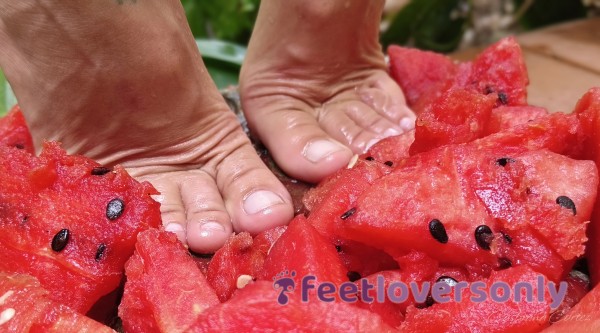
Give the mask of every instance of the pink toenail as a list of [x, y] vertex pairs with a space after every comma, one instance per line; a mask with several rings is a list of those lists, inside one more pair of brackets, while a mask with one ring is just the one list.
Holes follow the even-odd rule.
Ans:
[[180, 241], [185, 242], [185, 235], [183, 227], [180, 224], [172, 222], [174, 223], [168, 223], [164, 228], [165, 231], [168, 232], [176, 234], [176, 235]]
[[415, 125], [415, 119], [411, 117], [405, 117], [401, 119], [400, 123], [400, 127], [407, 131], [414, 129]]
[[401, 134], [402, 134], [402, 132], [397, 130], [398, 129], [392, 128], [390, 128], [386, 130], [385, 131], [383, 134], [384, 139], [385, 138], [393, 136], [397, 136]]
[[261, 212], [266, 213], [270, 212], [269, 208], [275, 205], [284, 203], [283, 199], [278, 195], [270, 191], [261, 190], [254, 192], [247, 197], [244, 201], [243, 207], [246, 214], [251, 215]]
[[223, 232], [226, 230], [225, 229], [222, 224], [220, 224], [216, 222], [207, 222], [200, 225], [200, 236], [203, 237], [210, 237], [216, 232]]
[[338, 143], [327, 140], [316, 140], [308, 143], [303, 152], [304, 157], [311, 162], [316, 163], [337, 152], [345, 150], [345, 147]]

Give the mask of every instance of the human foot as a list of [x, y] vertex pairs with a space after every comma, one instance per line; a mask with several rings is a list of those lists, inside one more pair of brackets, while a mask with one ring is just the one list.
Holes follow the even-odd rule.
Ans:
[[307, 181], [316, 182], [347, 164], [353, 153], [361, 153], [383, 138], [400, 134], [414, 127], [415, 116], [406, 105], [401, 89], [388, 75], [381, 47], [378, 42], [379, 23], [384, 1], [340, 0], [295, 0], [289, 1], [263, 0], [240, 78], [240, 91], [245, 114], [251, 129], [267, 147], [279, 165], [291, 176]]
[[25, 0], [20, 2], [0, 1], [0, 64], [15, 91], [38, 145], [44, 139], [59, 140], [69, 152], [83, 154], [107, 165], [122, 164], [137, 178], [152, 182], [162, 194], [159, 198], [165, 228], [176, 233], [195, 252], [211, 252], [220, 247], [234, 230], [256, 232], [288, 222], [292, 216], [291, 200], [286, 190], [260, 160], [207, 73], [186, 22], [179, 0], [164, 0], [97, 2], [82, 2], [75, 0], [50, 0], [43, 2]]

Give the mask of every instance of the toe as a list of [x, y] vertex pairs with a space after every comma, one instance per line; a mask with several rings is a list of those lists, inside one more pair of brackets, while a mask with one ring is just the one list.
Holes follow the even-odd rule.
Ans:
[[[291, 197], [285, 188], [273, 174], [266, 167], [257, 155], [253, 147], [248, 143], [242, 143], [231, 153], [220, 162], [215, 169], [215, 173], [217, 184], [225, 202], [225, 206], [231, 217], [234, 231], [247, 231], [253, 234], [281, 225], [287, 224], [293, 218], [293, 210]], [[245, 135], [243, 139], [247, 141]]]
[[186, 232], [187, 243], [191, 251], [199, 253], [212, 253], [222, 247], [232, 232], [231, 218], [227, 212], [225, 205], [215, 181], [210, 175], [201, 170], [187, 171], [184, 177], [180, 180], [181, 196], [183, 204], [186, 210], [186, 219], [187, 223]]
[[365, 152], [370, 146], [383, 139], [388, 137], [402, 134], [404, 131], [401, 127], [380, 114], [364, 103], [355, 99], [350, 99], [325, 104], [320, 110], [319, 117], [319, 123], [324, 130], [335, 138], [351, 147], [354, 153], [360, 154]]
[[142, 178], [140, 180], [149, 181], [161, 194], [152, 197], [160, 204], [160, 208], [161, 216], [165, 230], [176, 234], [179, 240], [184, 244], [186, 244], [186, 235], [185, 231], [186, 225], [186, 219], [185, 208], [181, 197], [178, 183], [164, 174], [157, 175], [149, 175]]
[[317, 182], [341, 168], [346, 166], [353, 154], [351, 150], [339, 141], [333, 138], [322, 129], [317, 121], [314, 110], [293, 109], [265, 111], [269, 109], [259, 109], [259, 112], [254, 112], [249, 118], [250, 125], [268, 149], [279, 166], [292, 177], [313, 183]]

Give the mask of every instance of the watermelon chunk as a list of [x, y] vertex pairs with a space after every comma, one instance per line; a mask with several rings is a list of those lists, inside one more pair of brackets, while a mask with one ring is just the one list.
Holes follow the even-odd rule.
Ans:
[[0, 327], [3, 332], [56, 332], [67, 333], [72, 332], [107, 333], [114, 332], [112, 329], [78, 313], [64, 305], [55, 302], [50, 299], [49, 292], [42, 287], [37, 279], [29, 275], [0, 273]]
[[139, 183], [129, 176], [123, 168], [107, 169], [84, 157], [67, 155], [56, 143], [46, 143], [40, 157], [35, 157], [22, 150], [0, 146], [0, 260], [0, 271], [29, 274], [38, 278], [43, 287], [49, 291], [52, 299], [84, 314], [102, 296], [117, 288], [122, 280], [124, 263], [133, 252], [137, 233], [160, 224], [159, 204], [149, 196], [158, 192], [148, 183]]
[[336, 332], [342, 333], [351, 332], [396, 332], [396, 330], [383, 322], [380, 316], [350, 304], [337, 302], [333, 303], [317, 302], [303, 303], [299, 299], [291, 298], [289, 304], [281, 305], [277, 303], [278, 292], [273, 289], [273, 284], [266, 281], [258, 281], [248, 285], [234, 294], [229, 301], [211, 308], [200, 315], [194, 325], [190, 328], [189, 332], [199, 333], [204, 332]]
[[198, 315], [211, 306], [219, 303], [218, 298], [186, 250], [173, 234], [155, 229], [150, 229], [139, 234], [135, 252], [126, 265], [127, 280], [123, 297], [119, 310], [119, 315], [123, 322], [123, 327], [126, 332], [184, 332], [193, 324]]
[[566, 332], [573, 333], [581, 333], [596, 332], [600, 331], [600, 309], [597, 304], [600, 304], [600, 287], [597, 286], [584, 296], [585, 297], [578, 303], [560, 320], [541, 332], [546, 333], [562, 333]]
[[427, 99], [434, 99], [447, 87], [457, 74], [458, 66], [448, 57], [437, 53], [410, 48], [402, 47], [395, 45], [390, 45], [387, 50], [390, 61], [390, 75], [400, 86], [406, 98], [408, 104], [418, 115], [421, 111], [423, 106], [431, 101]]
[[378, 142], [369, 149], [365, 154], [361, 155], [361, 158], [366, 159], [368, 158], [383, 163], [391, 161], [393, 165], [397, 165], [402, 160], [410, 156], [409, 151], [410, 147], [415, 139], [415, 131], [411, 130], [400, 135], [389, 137]]
[[502, 106], [492, 109], [490, 117], [485, 126], [484, 135], [487, 135], [503, 131], [519, 125], [526, 124], [541, 117], [548, 115], [547, 109], [541, 107], [531, 106]]
[[244, 232], [231, 236], [223, 247], [216, 252], [209, 264], [207, 272], [207, 280], [214, 289], [221, 302], [227, 301], [238, 287], [238, 279], [243, 278], [244, 274], [247, 278], [256, 279], [262, 272], [265, 259], [271, 248], [285, 230], [286, 226], [280, 226], [260, 233], [253, 239], [248, 233]]
[[291, 221], [286, 230], [272, 247], [267, 256], [264, 263], [264, 267], [260, 278], [271, 281], [284, 272], [295, 273], [293, 279], [298, 286], [302, 277], [309, 275], [315, 276], [317, 283], [326, 281], [337, 284], [348, 281], [347, 272], [338, 255], [334, 245], [329, 242], [320, 234], [316, 230], [301, 214]]
[[436, 304], [424, 309], [409, 308], [404, 322], [401, 327], [402, 332], [416, 332], [420, 333], [431, 332], [512, 332], [516, 333], [537, 332], [549, 324], [551, 298], [547, 290], [539, 292], [544, 296], [544, 300], [540, 301], [536, 298], [538, 294], [538, 279], [542, 278], [544, 282], [548, 281], [541, 275], [526, 266], [520, 266], [497, 272], [493, 272], [491, 277], [486, 281], [484, 290], [489, 296], [491, 287], [496, 282], [505, 283], [512, 287], [519, 282], [529, 283], [535, 296], [530, 300], [525, 301], [526, 294], [522, 291], [520, 295], [524, 298], [520, 301], [514, 301], [514, 288], [510, 294], [510, 298], [505, 302], [497, 302], [488, 297], [482, 302], [471, 301], [471, 297], [476, 297], [480, 293], [475, 294], [470, 288], [462, 290], [462, 302], [450, 301], [446, 303]]
[[22, 149], [32, 154], [34, 153], [33, 140], [28, 127], [26, 124], [25, 119], [18, 105], [15, 105], [10, 111], [10, 112], [0, 119], [0, 145], [3, 145]]
[[[584, 141], [583, 146], [583, 158], [592, 159], [600, 169], [600, 134], [598, 130], [600, 127], [600, 88], [592, 88], [579, 100], [574, 111], [581, 123], [581, 132]], [[600, 196], [596, 201], [590, 226], [588, 230], [588, 234], [590, 241], [587, 248], [587, 255], [590, 271], [590, 275], [593, 285], [597, 285], [600, 280]]]
[[[469, 145], [447, 146], [411, 158], [404, 166], [377, 180], [357, 200], [354, 214], [344, 221], [345, 233], [349, 238], [384, 250], [393, 255], [415, 250], [422, 252], [444, 265], [456, 266], [500, 268], [505, 248], [512, 248], [506, 238], [516, 238], [518, 231], [525, 230], [540, 240], [535, 242], [549, 251], [549, 263], [557, 259], [563, 269], [550, 274], [555, 279], [567, 273], [576, 256], [583, 254], [585, 240], [585, 226], [590, 216], [598, 180], [598, 172], [592, 162], [578, 161], [546, 151], [518, 152], [513, 149], [486, 149], [475, 142]], [[535, 263], [529, 259], [531, 253], [520, 253], [515, 263]], [[565, 198], [578, 209], [567, 209], [564, 202], [558, 203], [560, 197]], [[538, 263], [535, 269], [543, 269], [545, 263]]]

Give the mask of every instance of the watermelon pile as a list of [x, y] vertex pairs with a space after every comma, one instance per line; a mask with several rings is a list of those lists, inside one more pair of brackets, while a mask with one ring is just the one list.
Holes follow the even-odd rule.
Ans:
[[586, 332], [600, 329], [599, 288], [589, 289], [600, 280], [600, 204], [596, 198], [599, 186], [600, 138], [600, 88], [593, 88], [581, 98], [571, 114], [553, 113], [527, 103], [527, 74], [520, 48], [512, 37], [491, 46], [471, 62], [457, 63], [440, 54], [393, 46], [389, 50], [391, 75], [399, 82], [417, 116], [416, 130], [384, 140], [309, 191], [301, 198], [305, 209], [285, 227], [279, 227], [254, 235], [244, 232], [232, 235], [224, 246], [208, 259], [192, 256], [174, 235], [161, 230], [159, 205], [150, 197], [158, 192], [149, 184], [136, 182], [121, 167], [104, 167], [86, 158], [67, 155], [57, 143], [46, 143], [40, 155], [35, 157], [31, 137], [17, 106], [0, 123], [0, 331], [109, 332], [113, 329], [126, 332], [507, 332]]

